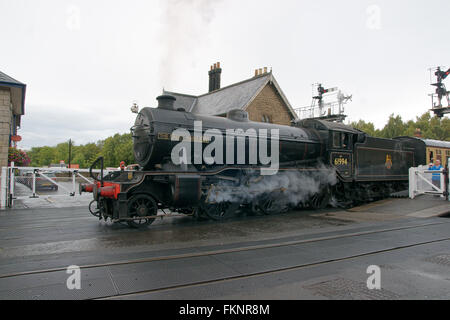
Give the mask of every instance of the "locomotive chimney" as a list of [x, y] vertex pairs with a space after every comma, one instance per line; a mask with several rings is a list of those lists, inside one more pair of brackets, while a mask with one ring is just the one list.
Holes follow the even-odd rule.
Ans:
[[156, 98], [158, 101], [158, 108], [170, 110], [175, 110], [174, 108], [174, 104], [176, 100], [177, 99], [173, 96], [169, 95], [161, 95]]
[[211, 66], [209, 73], [209, 92], [211, 92], [220, 89], [221, 83], [221, 74], [222, 70], [220, 67], [220, 62], [218, 62]]

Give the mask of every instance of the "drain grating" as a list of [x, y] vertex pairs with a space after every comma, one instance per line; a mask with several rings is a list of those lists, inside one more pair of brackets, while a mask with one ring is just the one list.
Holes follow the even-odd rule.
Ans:
[[443, 254], [439, 255], [426, 258], [425, 261], [441, 265], [450, 267], [450, 255], [448, 254]]
[[332, 299], [359, 300], [392, 300], [399, 299], [400, 296], [392, 292], [385, 290], [369, 290], [366, 285], [367, 284], [343, 278], [338, 278], [332, 280], [321, 282], [303, 287], [314, 292], [315, 295], [320, 295]]

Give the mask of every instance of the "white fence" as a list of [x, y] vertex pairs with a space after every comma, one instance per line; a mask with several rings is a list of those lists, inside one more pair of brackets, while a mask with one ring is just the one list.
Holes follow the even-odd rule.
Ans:
[[[448, 186], [446, 182], [448, 176], [445, 173], [445, 168], [439, 171], [435, 170], [429, 170], [429, 166], [421, 166], [417, 167], [409, 168], [409, 197], [412, 199], [419, 195], [426, 194], [436, 195], [446, 199], [448, 195]], [[450, 197], [447, 198], [450, 200]]]
[[[13, 163], [11, 167], [3, 167], [1, 171], [0, 196], [0, 206], [3, 210], [8, 207], [13, 207], [16, 200], [37, 198], [74, 197], [79, 197], [79, 183], [94, 183], [93, 179], [88, 176], [89, 169], [71, 169], [55, 167], [56, 168], [34, 167], [15, 167]], [[102, 172], [98, 168], [91, 171], [96, 174]], [[104, 175], [113, 170], [103, 170]]]

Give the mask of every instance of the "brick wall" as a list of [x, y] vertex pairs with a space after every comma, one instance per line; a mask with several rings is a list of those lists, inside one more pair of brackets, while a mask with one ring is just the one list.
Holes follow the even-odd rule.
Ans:
[[9, 137], [11, 129], [11, 120], [12, 116], [11, 105], [10, 90], [5, 88], [0, 88], [0, 167], [4, 167], [8, 165], [8, 159]]
[[267, 84], [263, 89], [247, 108], [246, 110], [249, 114], [250, 121], [263, 122], [262, 116], [269, 117], [271, 123], [283, 125], [290, 125], [290, 121], [293, 119], [287, 107], [284, 103], [282, 99], [277, 92], [273, 85]]

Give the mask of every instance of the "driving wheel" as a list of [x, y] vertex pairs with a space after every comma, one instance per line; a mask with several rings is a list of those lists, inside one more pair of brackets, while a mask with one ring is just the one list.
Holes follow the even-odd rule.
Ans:
[[327, 186], [322, 188], [321, 188], [319, 192], [313, 195], [310, 200], [310, 207], [315, 210], [322, 209], [323, 209], [328, 205], [331, 196], [329, 187]]
[[134, 219], [126, 221], [130, 227], [137, 228], [144, 226], [150, 225], [156, 218], [144, 218], [150, 216], [156, 216], [158, 208], [156, 201], [150, 196], [145, 194], [139, 194], [133, 196], [128, 202], [128, 217]]
[[239, 207], [238, 203], [225, 202], [224, 200], [224, 202], [214, 203], [210, 203], [212, 204], [206, 203], [202, 204], [201, 208], [202, 212], [204, 212], [206, 216], [208, 216], [210, 219], [218, 221], [226, 219], [231, 217], [235, 215], [236, 211]]

